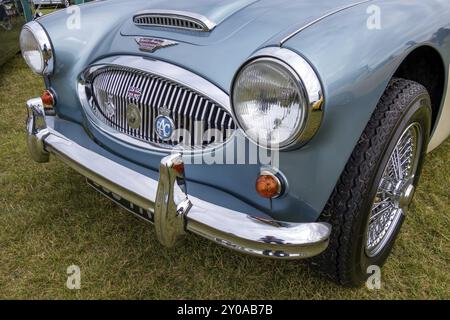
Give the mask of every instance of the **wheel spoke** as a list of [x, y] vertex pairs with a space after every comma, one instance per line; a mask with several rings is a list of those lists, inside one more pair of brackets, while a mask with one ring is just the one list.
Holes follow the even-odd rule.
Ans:
[[390, 204], [379, 211], [375, 214], [370, 217], [370, 221], [374, 221], [378, 216], [391, 209], [393, 208], [392, 203], [388, 203]]
[[400, 159], [399, 150], [397, 146], [394, 151], [396, 166], [398, 174], [398, 179], [401, 180], [403, 176], [403, 172]]
[[394, 176], [393, 178], [397, 181], [400, 180], [400, 175], [396, 161], [395, 156], [395, 150], [394, 152], [390, 159], [389, 160], [389, 167]]
[[390, 204], [391, 202], [390, 197], [386, 197], [386, 198], [378, 202], [374, 203], [372, 207], [372, 211], [376, 210], [379, 206], [381, 206], [385, 204]]

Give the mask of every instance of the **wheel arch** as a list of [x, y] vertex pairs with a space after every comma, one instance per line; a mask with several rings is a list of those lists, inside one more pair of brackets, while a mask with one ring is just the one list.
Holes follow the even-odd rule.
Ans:
[[395, 71], [392, 77], [402, 78], [408, 80], [414, 81], [424, 86], [430, 94], [432, 111], [432, 119], [431, 132], [433, 132], [438, 122], [438, 118], [444, 105], [446, 77], [446, 70], [444, 61], [440, 53], [433, 47], [429, 45], [420, 45], [407, 53]]

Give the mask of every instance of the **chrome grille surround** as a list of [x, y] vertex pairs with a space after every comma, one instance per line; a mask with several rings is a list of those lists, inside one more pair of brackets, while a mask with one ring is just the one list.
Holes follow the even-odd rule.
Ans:
[[207, 32], [211, 31], [216, 25], [216, 24], [200, 14], [190, 12], [170, 10], [153, 10], [151, 11], [146, 11], [140, 12], [133, 16], [133, 22], [138, 26], [159, 27], [163, 27], [183, 29], [192, 31]]
[[[236, 129], [235, 123], [231, 114], [228, 95], [214, 85], [203, 78], [177, 66], [162, 61], [130, 56], [121, 56], [107, 59], [104, 63], [91, 66], [80, 75], [78, 83], [78, 92], [80, 101], [89, 120], [97, 127], [115, 138], [137, 146], [153, 150], [158, 149], [162, 151], [173, 149], [182, 149], [186, 151], [204, 150], [208, 148], [216, 148], [224, 144], [234, 133]], [[191, 138], [188, 143], [176, 140], [162, 140], [155, 134], [155, 119], [161, 115], [167, 115], [173, 118], [175, 129], [188, 129]], [[142, 117], [141, 126], [137, 129], [130, 127], [126, 120], [126, 109], [129, 104], [133, 104], [140, 110]], [[209, 129], [220, 129], [221, 137], [206, 136], [206, 140], [199, 144], [199, 123], [203, 132]], [[142, 89], [142, 94], [133, 98], [126, 95], [129, 90], [137, 87]], [[113, 116], [107, 109], [108, 98], [116, 108]]]

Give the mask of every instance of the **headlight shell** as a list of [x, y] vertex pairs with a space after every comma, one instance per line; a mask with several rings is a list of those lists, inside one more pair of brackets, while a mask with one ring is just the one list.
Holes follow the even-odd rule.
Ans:
[[27, 64], [32, 70], [34, 72], [40, 75], [49, 75], [53, 72], [54, 60], [53, 49], [49, 38], [46, 32], [40, 24], [36, 21], [32, 21], [23, 26], [20, 36], [20, 45], [23, 56]]
[[267, 48], [259, 51], [245, 64], [238, 71], [233, 82], [231, 93], [231, 101], [233, 112], [237, 122], [248, 138], [264, 148], [284, 150], [297, 148], [307, 143], [316, 133], [320, 125], [323, 111], [322, 107], [324, 101], [320, 82], [316, 74], [307, 61], [297, 54], [287, 49], [281, 48]]

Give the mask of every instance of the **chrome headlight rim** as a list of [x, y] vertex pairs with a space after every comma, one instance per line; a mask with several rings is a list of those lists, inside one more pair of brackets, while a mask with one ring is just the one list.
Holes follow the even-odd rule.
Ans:
[[24, 29], [30, 32], [34, 38], [38, 46], [38, 48], [41, 54], [41, 58], [43, 63], [41, 70], [35, 70], [26, 60], [24, 56], [24, 58], [30, 68], [37, 74], [45, 76], [49, 75], [53, 73], [54, 65], [54, 56], [53, 47], [49, 37], [47, 33], [43, 27], [39, 23], [35, 21], [31, 21], [24, 25], [21, 32], [21, 36]]
[[[238, 70], [235, 74], [231, 85], [230, 96], [231, 106], [233, 117], [240, 129], [248, 139], [263, 148], [273, 150], [288, 151], [300, 148], [307, 144], [315, 135], [319, 129], [323, 118], [323, 108], [325, 101], [322, 86], [319, 77], [309, 62], [301, 56], [295, 52], [285, 48], [273, 47], [268, 47], [255, 52]], [[282, 144], [277, 146], [268, 146], [260, 144], [247, 134], [240, 122], [240, 118], [236, 113], [234, 101], [234, 92], [236, 81], [244, 68], [256, 61], [265, 60], [278, 63], [281, 67], [289, 71], [297, 82], [298, 88], [306, 106], [304, 110], [303, 120], [289, 139]]]

